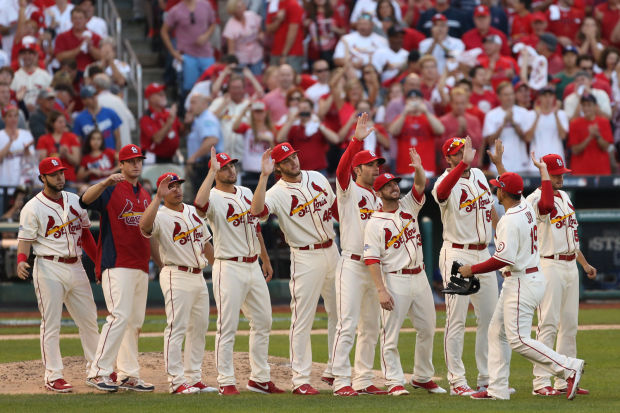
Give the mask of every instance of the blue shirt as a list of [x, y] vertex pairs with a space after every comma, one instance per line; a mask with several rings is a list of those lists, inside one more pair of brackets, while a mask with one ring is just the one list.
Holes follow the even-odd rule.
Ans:
[[97, 127], [103, 136], [104, 142], [104, 147], [119, 151], [121, 149], [116, 147], [116, 142], [114, 132], [119, 128], [122, 123], [122, 121], [115, 111], [108, 108], [101, 107], [96, 116], [96, 127], [92, 115], [86, 109], [79, 113], [75, 119], [73, 131], [76, 135], [81, 137], [83, 142], [89, 134]]
[[[217, 117], [207, 109], [194, 119], [190, 133], [187, 137], [187, 155], [189, 159], [200, 147], [203, 141], [207, 137], [215, 137], [219, 140], [215, 146], [216, 152], [222, 152], [223, 148], [223, 141], [220, 123]], [[196, 160], [198, 161], [204, 159], [204, 157]]]

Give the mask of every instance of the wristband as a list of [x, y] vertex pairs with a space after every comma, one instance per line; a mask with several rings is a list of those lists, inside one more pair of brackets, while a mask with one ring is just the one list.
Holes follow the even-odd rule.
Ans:
[[19, 253], [17, 256], [17, 262], [18, 266], [21, 262], [26, 262], [28, 258], [26, 254], [22, 253]]

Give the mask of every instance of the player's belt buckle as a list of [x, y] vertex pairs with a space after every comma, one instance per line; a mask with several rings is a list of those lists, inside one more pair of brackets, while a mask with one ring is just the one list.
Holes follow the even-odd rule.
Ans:
[[[527, 269], [523, 272], [526, 274], [530, 274], [539, 271], [538, 267], [532, 267]], [[505, 271], [507, 272], [502, 273], [503, 277], [508, 277], [512, 276], [512, 273], [509, 271]]]
[[325, 242], [312, 245], [308, 245], [303, 247], [297, 248], [300, 250], [314, 250], [328, 248], [333, 244], [333, 240], [329, 239], [331, 240], [329, 240]]
[[181, 266], [177, 266], [177, 269], [184, 272], [190, 272], [188, 273], [198, 274], [202, 272], [202, 269], [193, 267]]
[[50, 256], [42, 256], [44, 259], [56, 262], [68, 264], [72, 264], [77, 262], [78, 261], [78, 257], [70, 257], [64, 258], [66, 257]]
[[228, 258], [227, 260], [238, 262], [251, 263], [255, 262], [258, 258], [258, 255], [255, 255], [251, 257], [236, 257]]
[[356, 261], [360, 261], [362, 260], [362, 256], [355, 254], [351, 254], [350, 257], [351, 259]]
[[545, 256], [543, 256], [543, 258], [548, 259], [560, 260], [567, 261], [572, 261], [576, 258], [576, 254], [572, 253], [574, 254], [557, 254]]
[[390, 273], [397, 274], [410, 275], [414, 275], [420, 273], [423, 269], [424, 271], [425, 266], [426, 265], [422, 264], [420, 266], [413, 268], [408, 269], [404, 269], [397, 271], [392, 272]]
[[476, 250], [478, 251], [483, 250], [487, 248], [487, 244], [481, 243], [483, 244], [460, 244], [452, 243], [452, 248], [459, 249]]

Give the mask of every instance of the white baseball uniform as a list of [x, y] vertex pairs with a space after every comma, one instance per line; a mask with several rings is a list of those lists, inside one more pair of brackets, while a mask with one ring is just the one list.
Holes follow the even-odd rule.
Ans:
[[[560, 190], [554, 198], [554, 207], [551, 213], [541, 214], [538, 208], [538, 203], [541, 197], [541, 190], [537, 189], [526, 198], [536, 213], [540, 246], [541, 268], [547, 283], [545, 293], [538, 309], [538, 322], [537, 339], [552, 349], [557, 339], [556, 351], [571, 357], [577, 357], [576, 340], [578, 324], [579, 290], [579, 275], [576, 261], [576, 255], [579, 250], [578, 224], [574, 208], [566, 192]], [[550, 386], [550, 376], [544, 371], [534, 364], [534, 390]], [[555, 384], [556, 389], [563, 389], [567, 387], [565, 380], [556, 377]]]
[[509, 208], [499, 221], [496, 230], [496, 251], [493, 257], [507, 265], [503, 269], [504, 280], [501, 293], [489, 329], [489, 371], [490, 381], [487, 394], [499, 399], [510, 399], [508, 383], [510, 369], [511, 349], [519, 353], [548, 373], [565, 379], [571, 376], [580, 366], [580, 360], [557, 353], [539, 341], [531, 338], [532, 315], [543, 298], [546, 282], [544, 277], [539, 271], [540, 260], [535, 212], [523, 197], [519, 204]]
[[82, 231], [89, 231], [90, 223], [87, 213], [79, 204], [79, 199], [75, 194], [61, 191], [62, 206], [41, 192], [25, 204], [20, 214], [20, 222], [18, 240], [31, 242], [35, 258], [33, 270], [33, 281], [41, 318], [40, 336], [42, 359], [45, 369], [45, 382], [50, 383], [63, 377], [63, 366], [59, 343], [59, 337], [63, 302], [79, 329], [79, 333], [88, 369], [93, 361], [99, 336], [96, 308], [89, 281], [81, 262], [82, 246]]
[[424, 269], [422, 245], [418, 224], [418, 214], [425, 201], [424, 196], [418, 201], [410, 191], [399, 202], [399, 208], [393, 212], [376, 211], [365, 227], [364, 244], [364, 259], [366, 263], [376, 262], [380, 264], [386, 288], [394, 301], [393, 311], [381, 310], [383, 327], [380, 334], [381, 350], [381, 364], [388, 389], [406, 383], [400, 360], [398, 348], [399, 333], [405, 319], [408, 315], [416, 331], [416, 339], [413, 376], [414, 381], [425, 383], [432, 379], [434, 372], [432, 361], [432, 354], [436, 314], [431, 289]]
[[[449, 172], [444, 172], [435, 183], [432, 194], [440, 208], [443, 227], [443, 244], [440, 252], [439, 265], [445, 286], [450, 282], [452, 262], [456, 260], [464, 264], [475, 264], [489, 259], [488, 245], [492, 240], [492, 231], [491, 214], [494, 202], [486, 177], [480, 169], [471, 168], [469, 178], [460, 177], [451, 190], [447, 199], [440, 201], [437, 193], [440, 183], [444, 181]], [[452, 388], [468, 385], [462, 358], [466, 320], [470, 300], [474, 307], [477, 323], [475, 354], [478, 372], [477, 386], [487, 386], [489, 381], [487, 364], [488, 342], [488, 328], [498, 297], [498, 287], [495, 272], [490, 272], [479, 275], [481, 287], [478, 293], [467, 296], [446, 293], [446, 319], [444, 339], [444, 355], [448, 372], [447, 376]]]
[[373, 212], [380, 209], [381, 202], [372, 189], [364, 188], [356, 183], [349, 177], [348, 185], [343, 189], [337, 180], [337, 193], [340, 228], [340, 243], [342, 252], [336, 273], [336, 292], [338, 319], [333, 354], [334, 391], [351, 384], [351, 367], [349, 355], [352, 348], [355, 334], [357, 328], [357, 341], [355, 355], [355, 375], [353, 379], [353, 387], [358, 390], [367, 388], [372, 384], [374, 376], [373, 369], [376, 344], [378, 339], [380, 326], [378, 298], [377, 291], [369, 271], [363, 261], [363, 248], [364, 230]]
[[339, 258], [337, 247], [333, 242], [335, 235], [333, 227], [331, 208], [336, 197], [329, 183], [323, 175], [315, 171], [301, 171], [301, 182], [291, 183], [281, 179], [266, 192], [265, 205], [267, 213], [276, 215], [286, 241], [291, 248], [291, 279], [289, 285], [292, 299], [291, 304], [292, 318], [289, 336], [290, 340], [290, 357], [293, 374], [293, 389], [309, 383], [312, 364], [312, 353], [310, 335], [320, 294], [323, 298], [328, 318], [328, 345], [329, 355], [326, 369], [323, 373], [323, 377], [332, 377], [332, 352], [337, 320], [334, 275]]
[[[167, 323], [164, 333], [164, 361], [171, 393], [184, 383], [192, 385], [202, 380], [201, 368], [205, 346], [205, 337], [208, 329], [209, 315], [209, 296], [202, 269], [209, 264], [203, 254], [204, 245], [212, 238], [205, 222], [198, 214], [194, 206], [183, 204], [183, 211], [176, 211], [162, 205], [156, 215], [151, 233], [144, 236], [158, 239], [161, 259], [164, 265], [161, 270], [159, 280], [165, 300]], [[185, 338], [185, 353], [183, 358], [182, 349]]]
[[258, 259], [261, 249], [257, 235], [258, 219], [250, 213], [251, 202], [253, 195], [250, 189], [240, 186], [235, 186], [235, 193], [228, 193], [215, 188], [211, 189], [209, 202], [206, 212], [208, 222], [214, 233], [215, 262], [213, 266], [213, 290], [218, 311], [216, 339], [215, 343], [217, 379], [220, 386], [235, 385], [233, 358], [233, 351], [235, 336], [238, 326], [240, 309], [250, 321], [250, 362], [251, 370], [250, 379], [257, 383], [270, 382], [270, 369], [268, 362], [269, 335], [271, 330], [271, 304], [269, 292]]

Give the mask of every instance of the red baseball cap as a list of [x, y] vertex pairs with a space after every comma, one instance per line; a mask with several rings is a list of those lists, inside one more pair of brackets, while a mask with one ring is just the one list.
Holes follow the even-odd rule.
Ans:
[[547, 22], [547, 18], [545, 14], [539, 11], [538, 11], [531, 14], [531, 22], [542, 21]]
[[146, 157], [142, 153], [141, 148], [133, 144], [129, 144], [121, 148], [119, 152], [119, 161], [124, 161], [139, 157], [143, 159]]
[[[232, 158], [226, 153], [223, 152], [221, 153], [216, 154], [216, 158], [220, 164], [220, 167], [223, 167], [229, 163], [234, 163], [238, 162], [238, 159]], [[208, 166], [211, 167], [211, 160], [209, 160]]]
[[378, 191], [389, 182], [392, 181], [396, 181], [397, 183], [401, 181], [401, 178], [389, 173], [383, 173], [376, 178], [373, 185], [373, 190]]
[[374, 160], [378, 160], [379, 165], [383, 165], [386, 161], [385, 159], [376, 155], [375, 152], [368, 150], [361, 151], [354, 155], [352, 162], [352, 168], [363, 164], [367, 164], [374, 161]]
[[68, 169], [64, 167], [61, 161], [58, 157], [45, 157], [39, 164], [39, 174], [42, 175], [51, 174], [58, 171]]
[[288, 157], [297, 152], [292, 146], [289, 142], [284, 142], [275, 146], [272, 151], [271, 156], [275, 163], [279, 163]]
[[554, 154], [550, 154], [543, 156], [543, 160], [547, 166], [547, 169], [550, 175], [559, 175], [572, 172], [571, 170], [566, 168], [565, 164], [560, 155]]
[[182, 179], [175, 173], [168, 172], [163, 174], [157, 179], [156, 186], [159, 187], [160, 183], [168, 176], [172, 177], [171, 178], [170, 184], [174, 182], [178, 182], [182, 183], [185, 182], [185, 179]]
[[3, 110], [1, 112], [3, 119], [9, 111], [12, 110], [18, 111], [19, 110], [18, 107], [12, 104], [10, 104], [1, 109]]
[[438, 21], [447, 21], [447, 17], [444, 15], [440, 13], [436, 13], [432, 18], [432, 23], [436, 23]]
[[492, 185], [502, 189], [507, 192], [514, 195], [521, 195], [523, 191], [524, 186], [522, 178], [516, 173], [512, 172], [506, 172], [499, 176], [498, 175], [497, 179], [492, 179], [488, 182]]
[[516, 91], [522, 87], [526, 86], [529, 90], [529, 86], [526, 82], [522, 81], [518, 81], [514, 86], [514, 91]]
[[442, 147], [442, 152], [444, 156], [457, 154], [456, 153], [464, 146], [466, 141], [465, 138], [454, 137], [445, 141]]
[[476, 7], [474, 11], [474, 17], [484, 16], [488, 16], [490, 15], [490, 11], [488, 7], [484, 5], [480, 5]]
[[150, 83], [146, 88], [144, 94], [146, 99], [147, 99], [152, 95], [161, 92], [167, 87], [163, 84], [157, 83]]

